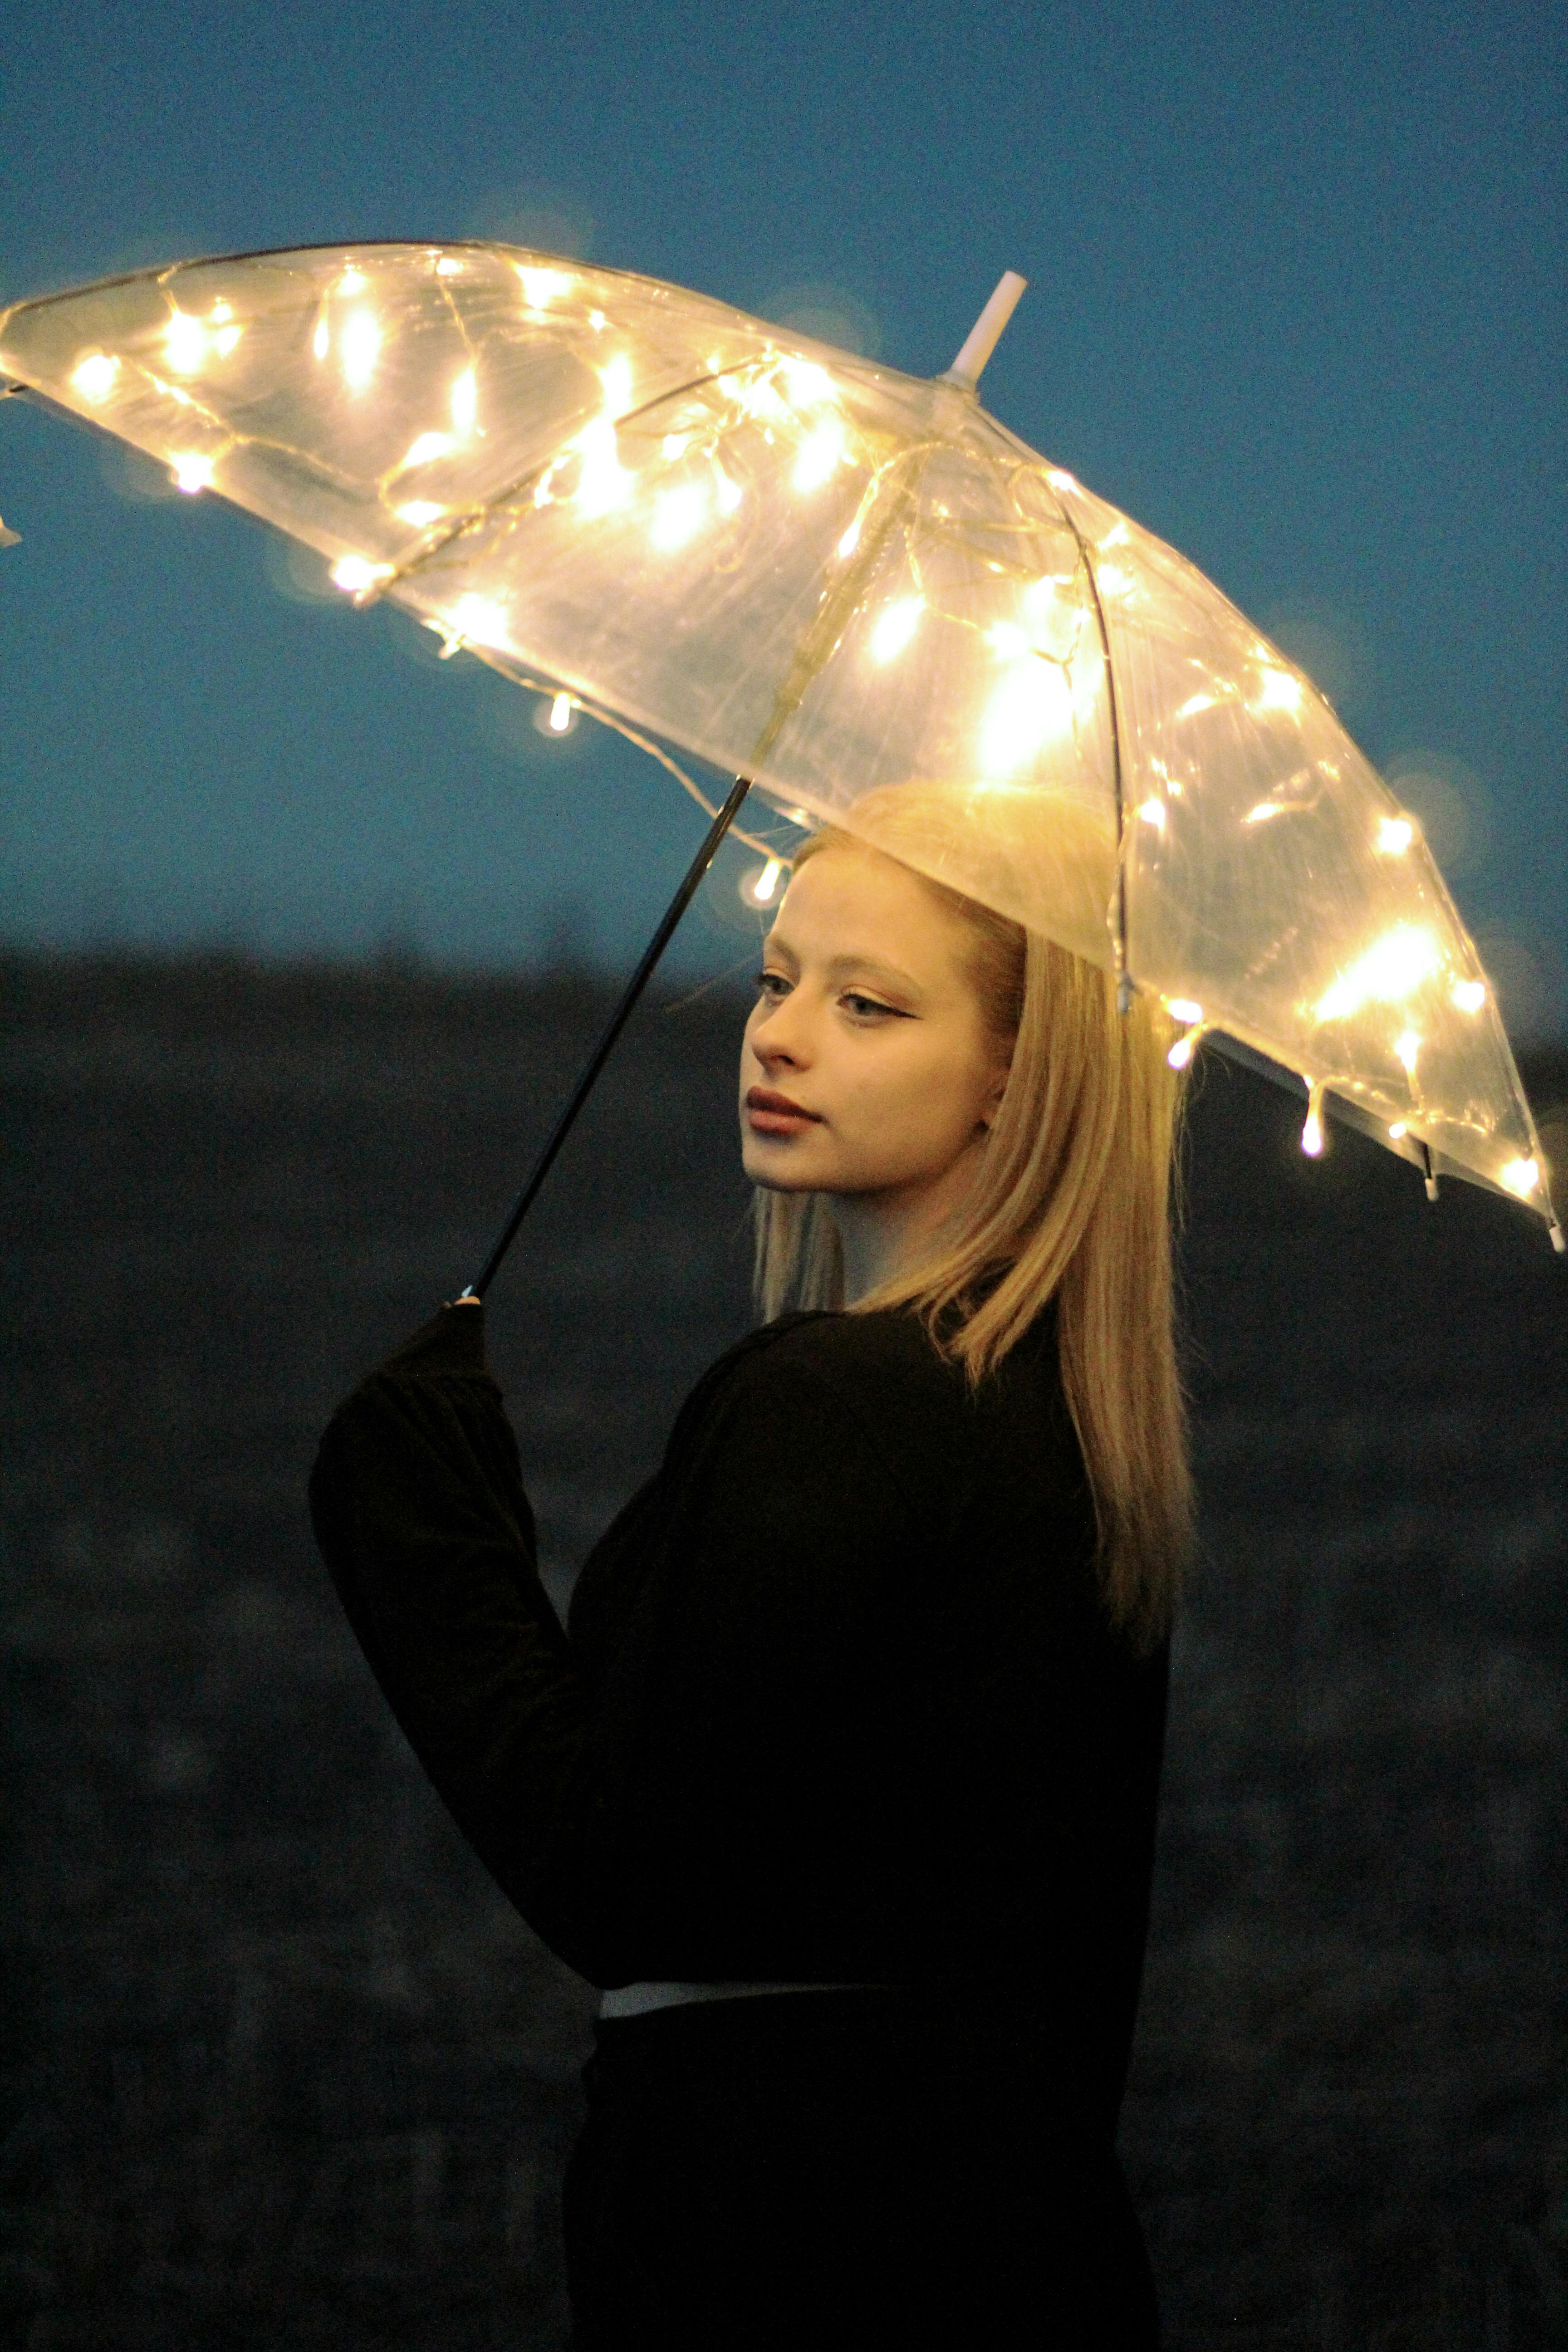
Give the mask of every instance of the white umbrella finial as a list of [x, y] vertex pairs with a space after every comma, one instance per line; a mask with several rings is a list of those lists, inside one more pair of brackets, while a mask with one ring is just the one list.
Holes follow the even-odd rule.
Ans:
[[938, 381], [951, 383], [973, 392], [1028, 282], [1016, 271], [1006, 270], [1002, 277], [951, 367], [939, 377]]

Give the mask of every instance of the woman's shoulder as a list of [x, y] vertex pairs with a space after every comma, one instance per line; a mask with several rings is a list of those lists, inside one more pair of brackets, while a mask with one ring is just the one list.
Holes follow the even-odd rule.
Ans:
[[904, 1309], [793, 1312], [746, 1335], [710, 1369], [689, 1397], [671, 1436], [673, 1447], [714, 1418], [766, 1414], [814, 1398], [904, 1457], [925, 1449], [951, 1459], [952, 1449], [1013, 1402], [1021, 1381], [1031, 1389], [1059, 1387], [1054, 1343], [1054, 1327], [1030, 1333], [976, 1390], [961, 1363], [942, 1351], [921, 1316]]

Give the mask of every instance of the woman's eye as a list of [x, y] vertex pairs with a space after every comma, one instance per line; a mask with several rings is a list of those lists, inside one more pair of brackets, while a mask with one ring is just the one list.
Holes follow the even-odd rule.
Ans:
[[847, 992], [841, 1001], [856, 1018], [865, 1018], [880, 1015], [898, 1015], [898, 1009], [858, 992]]
[[755, 985], [762, 995], [777, 999], [788, 992], [789, 982], [783, 974], [764, 971], [756, 975]]

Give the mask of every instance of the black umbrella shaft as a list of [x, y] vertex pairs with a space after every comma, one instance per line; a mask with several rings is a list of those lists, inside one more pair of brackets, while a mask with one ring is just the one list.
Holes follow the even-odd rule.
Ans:
[[482, 1299], [594, 1087], [619, 1035], [750, 790], [750, 778], [739, 778], [717, 814], [695, 857], [666, 910], [573, 1093], [533, 1167], [479, 1276], [462, 1296]]

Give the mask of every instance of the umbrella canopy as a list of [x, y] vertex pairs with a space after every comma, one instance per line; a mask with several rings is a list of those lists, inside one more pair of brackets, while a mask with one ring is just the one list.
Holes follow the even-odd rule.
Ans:
[[1152, 992], [1183, 1030], [1175, 1058], [1211, 1028], [1306, 1084], [1306, 1148], [1320, 1148], [1325, 1100], [1427, 1172], [1451, 1168], [1553, 1218], [1535, 1133], [1489, 982], [1421, 835], [1310, 683], [1184, 557], [1024, 445], [977, 403], [973, 362], [930, 383], [799, 340], [719, 302], [649, 279], [497, 245], [334, 247], [182, 264], [15, 306], [0, 316], [0, 371], [169, 465], [182, 489], [212, 488], [320, 551], [347, 593], [390, 599], [512, 676], [550, 683], [753, 784], [795, 825], [833, 821]]

